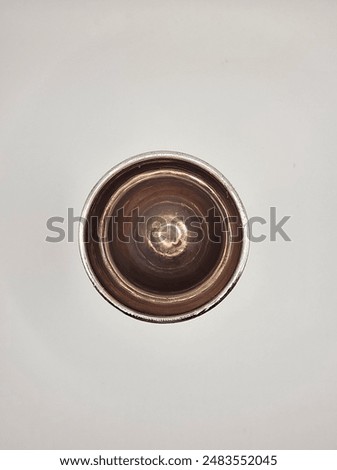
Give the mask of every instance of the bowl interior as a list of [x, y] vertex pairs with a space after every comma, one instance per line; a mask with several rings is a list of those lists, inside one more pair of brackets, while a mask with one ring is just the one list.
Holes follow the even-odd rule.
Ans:
[[85, 217], [84, 238], [83, 243], [88, 268], [95, 284], [106, 298], [127, 313], [156, 319], [183, 316], [202, 308], [218, 296], [231, 281], [241, 257], [244, 231], [241, 214], [230, 190], [218, 176], [199, 164], [191, 161], [167, 157], [154, 157], [131, 163], [108, 175], [92, 193]]

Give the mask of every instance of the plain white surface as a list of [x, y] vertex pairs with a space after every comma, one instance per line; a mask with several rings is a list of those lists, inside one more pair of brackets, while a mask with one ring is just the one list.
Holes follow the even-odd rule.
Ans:
[[[0, 146], [1, 227], [0, 448], [163, 448], [337, 448], [336, 234], [337, 3], [332, 1], [226, 1], [21, 1], [0, 1], [1, 71]], [[105, 302], [91, 286], [80, 260], [77, 243], [46, 243], [46, 220], [53, 215], [65, 217], [70, 206], [78, 215], [91, 187], [108, 169], [128, 156], [155, 149], [180, 150], [202, 158], [214, 165], [231, 181], [244, 202], [249, 216], [268, 216], [270, 206], [276, 206], [280, 215], [292, 215], [286, 229], [293, 240], [252, 244], [246, 272], [230, 296], [214, 310], [194, 321], [171, 325], [152, 325], [128, 318]]]

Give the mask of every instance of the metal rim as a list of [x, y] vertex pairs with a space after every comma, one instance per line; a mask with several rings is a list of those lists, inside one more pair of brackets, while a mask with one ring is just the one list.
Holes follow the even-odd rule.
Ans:
[[198, 166], [209, 172], [224, 186], [231, 196], [235, 203], [242, 221], [243, 234], [242, 247], [240, 258], [235, 270], [230, 280], [227, 284], [217, 296], [201, 307], [186, 313], [169, 316], [155, 317], [132, 309], [122, 304], [116, 299], [103, 287], [92, 268], [87, 256], [84, 239], [84, 225], [80, 222], [78, 236], [81, 259], [88, 276], [96, 290], [112, 305], [127, 315], [137, 319], [154, 323], [171, 323], [183, 321], [202, 315], [216, 306], [228, 295], [235, 286], [242, 274], [246, 264], [249, 252], [248, 223], [248, 218], [242, 202], [236, 191], [229, 181], [216, 169], [213, 166], [198, 158], [181, 152], [169, 151], [151, 151], [134, 156], [123, 161], [112, 168], [100, 179], [90, 192], [82, 209], [81, 218], [86, 221], [92, 204], [96, 196], [107, 182], [118, 173], [129, 166], [139, 162], [156, 158], [167, 157], [178, 160], [183, 160]]

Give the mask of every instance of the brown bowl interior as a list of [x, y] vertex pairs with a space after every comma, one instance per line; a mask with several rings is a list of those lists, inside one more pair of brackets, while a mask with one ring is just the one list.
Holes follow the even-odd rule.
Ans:
[[166, 157], [156, 158], [131, 163], [106, 181], [92, 201], [86, 219], [84, 231], [85, 253], [96, 282], [103, 288], [105, 297], [128, 313], [133, 312], [156, 318], [183, 315], [201, 308], [219, 296], [229, 283], [240, 260], [243, 244], [243, 228], [239, 210], [229, 191], [219, 179], [203, 167], [189, 161]]

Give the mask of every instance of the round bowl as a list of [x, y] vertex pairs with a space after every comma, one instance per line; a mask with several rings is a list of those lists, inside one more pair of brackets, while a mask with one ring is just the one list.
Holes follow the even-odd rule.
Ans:
[[93, 284], [103, 297], [120, 310], [137, 319], [161, 323], [186, 320], [206, 312], [220, 302], [234, 287], [244, 268], [248, 254], [247, 218], [243, 205], [231, 184], [215, 169], [200, 159], [179, 152], [159, 151], [139, 155], [123, 162], [112, 169], [100, 180], [90, 193], [83, 209], [79, 235], [80, 252], [84, 266]]

